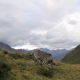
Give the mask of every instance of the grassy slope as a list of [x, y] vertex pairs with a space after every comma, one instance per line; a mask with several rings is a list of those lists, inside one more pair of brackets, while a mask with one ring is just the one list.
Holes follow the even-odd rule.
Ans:
[[[36, 63], [31, 59], [31, 55], [29, 54], [22, 54], [14, 53], [10, 53], [0, 50], [0, 65], [1, 63], [0, 68], [0, 75], [3, 75], [1, 76], [0, 76], [0, 80], [80, 80], [80, 65], [73, 65], [62, 63], [63, 62], [53, 61], [55, 62], [55, 66], [54, 64], [53, 67], [51, 70], [49, 69], [44, 65], [40, 66], [42, 65]], [[3, 65], [4, 64], [6, 65]]]
[[62, 61], [63, 62], [74, 64], [80, 64], [80, 45], [78, 46], [72, 51], [65, 56]]

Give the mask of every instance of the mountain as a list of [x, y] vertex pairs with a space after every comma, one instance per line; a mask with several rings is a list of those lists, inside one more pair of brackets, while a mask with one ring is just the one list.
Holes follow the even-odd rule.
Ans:
[[75, 49], [68, 53], [62, 60], [62, 62], [70, 63], [75, 64], [80, 64], [80, 45], [78, 45]]
[[[39, 50], [49, 53], [53, 56], [54, 60], [62, 60], [65, 55], [70, 51], [65, 49], [59, 50], [60, 49], [54, 50], [50, 50], [46, 48], [40, 48]], [[21, 49], [15, 49], [10, 47], [9, 45], [2, 42], [0, 42], [0, 49], [12, 52], [16, 52], [25, 53], [29, 53], [33, 52], [33, 50]]]
[[13, 51], [15, 50], [8, 45], [2, 42], [0, 42], [0, 49], [8, 51]]
[[9, 45], [2, 42], [0, 42], [0, 49], [11, 52], [19, 52], [24, 53], [31, 52], [24, 49], [15, 49], [10, 46]]
[[62, 60], [63, 58], [70, 50], [63, 49], [59, 50], [60, 49], [54, 50], [50, 50], [46, 48], [41, 48], [39, 49], [45, 52], [51, 53], [55, 61], [56, 60]]
[[30, 54], [23, 54], [15, 52], [9, 52], [1, 50], [0, 51], [0, 80], [80, 80], [80, 65], [74, 64], [75, 65], [60, 62], [58, 61], [53, 61], [54, 65], [53, 64], [52, 69], [49, 68], [44, 64], [41, 65], [40, 63], [36, 63], [33, 59], [32, 54], [28, 53]]

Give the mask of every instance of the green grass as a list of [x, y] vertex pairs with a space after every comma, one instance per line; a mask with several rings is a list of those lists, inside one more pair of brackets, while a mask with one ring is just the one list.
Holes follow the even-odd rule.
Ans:
[[45, 65], [40, 65], [39, 63], [35, 63], [32, 58], [32, 55], [31, 54], [27, 54], [13, 53], [7, 52], [0, 50], [0, 74], [3, 76], [0, 76], [0, 80], [80, 80], [80, 65], [78, 64], [73, 65], [60, 62], [56, 61], [53, 62], [56, 64], [54, 64], [52, 69], [50, 69]]

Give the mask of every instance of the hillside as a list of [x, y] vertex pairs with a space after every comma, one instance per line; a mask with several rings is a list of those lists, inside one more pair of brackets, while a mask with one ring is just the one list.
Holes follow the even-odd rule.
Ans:
[[47, 66], [43, 65], [38, 64], [40, 63], [35, 63], [32, 58], [32, 55], [30, 54], [25, 54], [15, 53], [11, 53], [6, 51], [0, 50], [0, 80], [80, 80], [80, 65], [73, 65], [62, 63], [63, 62], [54, 61], [55, 64], [53, 65], [52, 69], [49, 69]]
[[80, 45], [78, 45], [75, 49], [68, 53], [62, 60], [62, 62], [70, 63], [75, 64], [80, 64]]

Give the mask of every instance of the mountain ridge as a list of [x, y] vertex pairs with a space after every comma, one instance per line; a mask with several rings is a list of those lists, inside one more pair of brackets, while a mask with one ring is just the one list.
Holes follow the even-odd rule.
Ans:
[[64, 62], [74, 64], [80, 64], [80, 45], [78, 45], [75, 49], [68, 53], [62, 60], [62, 62]]
[[54, 50], [50, 50], [46, 48], [38, 48], [41, 50], [45, 52], [47, 52], [51, 54], [52, 54], [53, 58], [56, 60], [57, 60], [61, 61], [64, 57], [66, 54], [67, 56], [67, 54], [70, 50], [63, 49], [59, 50], [60, 49]]
[[[49, 53], [53, 56], [54, 60], [58, 60], [61, 61], [65, 55], [70, 51], [65, 49], [59, 50], [60, 49], [55, 50], [51, 50], [46, 48], [39, 48], [39, 50]], [[33, 50], [21, 49], [15, 49], [10, 46], [9, 45], [2, 42], [0, 42], [0, 49], [12, 52], [18, 52], [25, 53], [29, 53], [33, 52]]]
[[27, 53], [27, 51], [22, 49], [15, 49], [8, 45], [8, 44], [1, 42], [0, 43], [0, 49], [11, 52], [16, 52]]

